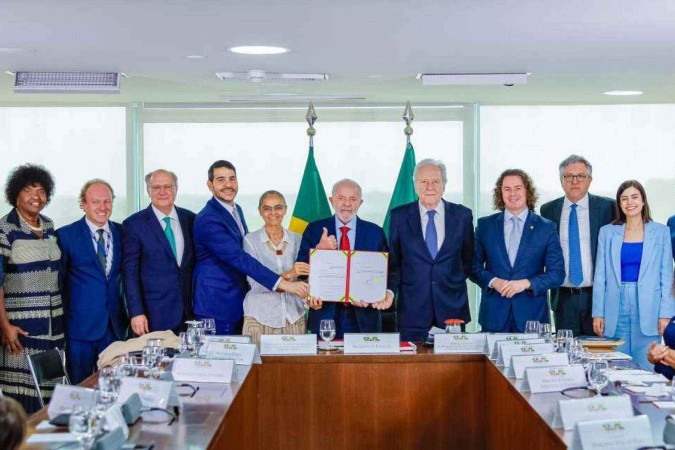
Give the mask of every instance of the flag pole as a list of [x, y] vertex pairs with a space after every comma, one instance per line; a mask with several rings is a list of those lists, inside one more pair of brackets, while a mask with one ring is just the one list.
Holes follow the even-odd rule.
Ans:
[[313, 148], [313, 139], [316, 133], [314, 126], [313, 126], [317, 119], [318, 118], [315, 111], [314, 107], [313, 102], [310, 101], [308, 109], [305, 118], [310, 127], [307, 130], [307, 134], [309, 137], [309, 146]]
[[404, 132], [406, 136], [406, 141], [407, 145], [410, 145], [411, 136], [413, 133], [413, 128], [411, 127], [411, 123], [414, 119], [414, 113], [413, 113], [410, 101], [407, 101], [406, 104], [403, 119], [406, 123], [406, 127], [404, 128]]

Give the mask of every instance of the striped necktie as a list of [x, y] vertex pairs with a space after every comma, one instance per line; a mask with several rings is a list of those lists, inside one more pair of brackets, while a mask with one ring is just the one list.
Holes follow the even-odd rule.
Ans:
[[104, 237], [105, 229], [99, 229], [96, 231], [98, 235], [97, 244], [97, 254], [98, 260], [105, 274], [107, 274], [106, 268], [107, 264], [107, 259], [105, 251], [105, 242]]

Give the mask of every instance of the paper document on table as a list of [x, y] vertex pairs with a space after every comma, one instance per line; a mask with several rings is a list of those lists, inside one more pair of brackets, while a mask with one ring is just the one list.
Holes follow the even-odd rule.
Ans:
[[310, 253], [310, 273], [309, 277], [310, 291], [309, 295], [325, 301], [336, 302], [357, 302], [373, 303], [382, 300], [386, 297], [388, 253], [384, 252], [351, 251], [333, 250], [321, 250], [313, 249]]

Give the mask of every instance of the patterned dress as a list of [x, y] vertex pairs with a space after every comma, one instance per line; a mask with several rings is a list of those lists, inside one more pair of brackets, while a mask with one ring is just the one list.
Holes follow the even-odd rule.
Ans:
[[[18, 400], [29, 414], [39, 409], [40, 405], [28, 366], [26, 353], [35, 354], [57, 347], [63, 349], [64, 339], [63, 309], [58, 282], [58, 273], [61, 253], [57, 244], [52, 220], [40, 215], [40, 225], [44, 234], [40, 239], [19, 216], [14, 208], [9, 214], [0, 219], [0, 279], [4, 292], [6, 309], [10, 323], [29, 333], [28, 337], [18, 335], [25, 351], [17, 355], [10, 355], [5, 345], [0, 345], [0, 390], [5, 394]], [[54, 384], [41, 386], [45, 400], [51, 397]]]

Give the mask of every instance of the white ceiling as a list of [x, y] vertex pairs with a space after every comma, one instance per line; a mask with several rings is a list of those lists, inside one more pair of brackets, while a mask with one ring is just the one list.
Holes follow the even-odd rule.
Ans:
[[[119, 96], [13, 94], [11, 76], [0, 73], [0, 102], [6, 104], [66, 102], [222, 102], [232, 97], [268, 94], [349, 95], [366, 98], [365, 103], [437, 103], [476, 102], [488, 104], [635, 103], [675, 103], [675, 0], [526, 0], [362, 1], [253, 0], [237, 3], [213, 0], [118, 0], [114, 1], [38, 0], [1, 0], [0, 5], [0, 48], [17, 48], [23, 51], [0, 52], [0, 70], [117, 71], [128, 73]], [[423, 86], [415, 77], [418, 72], [532, 72], [527, 86], [485, 86], [469, 87]], [[215, 71], [253, 70], [330, 73], [330, 81], [308, 84], [222, 82], [214, 76]], [[229, 46], [250, 44], [280, 45], [293, 49], [289, 54], [272, 56], [247, 56], [228, 53]], [[615, 98], [601, 94], [609, 89], [638, 89], [647, 92], [644, 96]], [[204, 60], [187, 60], [186, 55], [206, 55]]]

